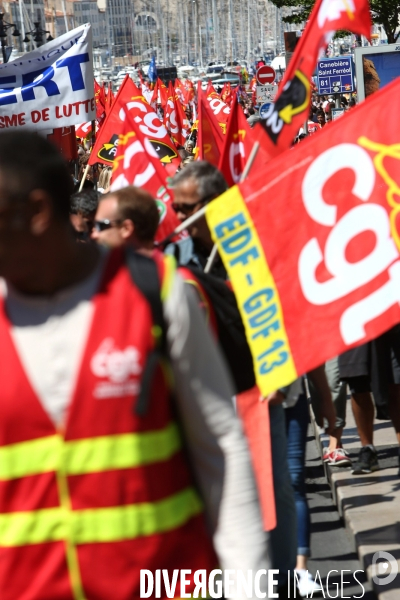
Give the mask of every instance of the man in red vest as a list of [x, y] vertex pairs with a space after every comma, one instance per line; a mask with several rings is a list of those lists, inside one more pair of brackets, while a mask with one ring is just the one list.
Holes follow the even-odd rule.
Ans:
[[[122, 251], [109, 252], [91, 244], [76, 244], [69, 220], [70, 175], [61, 157], [47, 140], [28, 132], [0, 133], [0, 293], [0, 600], [131, 600], [141, 597], [141, 570], [161, 573], [160, 598], [167, 598], [166, 583], [172, 583], [174, 570], [182, 570], [174, 595], [179, 598], [196, 591], [196, 572], [217, 568], [255, 572], [270, 568], [266, 535], [262, 530], [258, 500], [247, 447], [231, 402], [231, 388], [219, 353], [203, 321], [194, 296], [189, 293], [167, 260], [158, 265], [168, 348], [176, 399], [172, 404], [166, 370], [157, 363], [144, 406], [138, 406], [145, 370], [159, 335], [149, 302], [133, 281]], [[266, 590], [265, 576], [261, 581], [261, 590]]]

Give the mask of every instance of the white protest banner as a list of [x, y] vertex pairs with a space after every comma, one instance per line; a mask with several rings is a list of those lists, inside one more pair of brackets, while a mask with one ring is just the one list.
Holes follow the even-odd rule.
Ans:
[[7, 128], [46, 130], [70, 126], [95, 119], [96, 112], [95, 108], [91, 24], [85, 24], [65, 34], [9, 63], [0, 65], [0, 130]]

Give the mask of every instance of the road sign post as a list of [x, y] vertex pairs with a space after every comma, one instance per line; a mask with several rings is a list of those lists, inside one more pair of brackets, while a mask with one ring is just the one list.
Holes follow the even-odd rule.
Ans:
[[256, 74], [256, 78], [259, 85], [262, 86], [269, 84], [272, 84], [275, 80], [276, 76], [276, 72], [275, 71], [271, 66], [267, 65], [263, 65], [257, 70]]
[[355, 88], [354, 79], [354, 64], [351, 56], [339, 56], [334, 58], [322, 59], [318, 61], [317, 71], [318, 79], [318, 95], [331, 95], [347, 93], [353, 92]]
[[267, 85], [256, 85], [256, 96], [257, 104], [262, 104], [274, 101], [277, 93], [278, 86], [269, 84]]

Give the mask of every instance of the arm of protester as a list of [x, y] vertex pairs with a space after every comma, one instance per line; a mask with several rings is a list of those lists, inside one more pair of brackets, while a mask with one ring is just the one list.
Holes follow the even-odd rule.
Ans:
[[182, 279], [177, 275], [174, 280], [172, 292], [165, 303], [164, 309], [168, 330], [168, 342], [177, 398], [177, 407], [186, 440], [195, 478], [204, 501], [216, 551], [222, 568], [242, 571], [268, 569], [271, 565], [267, 547], [268, 536], [263, 529], [257, 492], [247, 444], [245, 440], [240, 422], [235, 414], [232, 402], [233, 391], [223, 360], [198, 307], [198, 300], [191, 289], [184, 285]]
[[282, 404], [285, 400], [286, 395], [283, 391], [279, 390], [276, 391], [271, 393], [266, 397], [262, 397], [259, 399], [263, 402], [266, 401], [271, 405], [278, 405]]
[[297, 378], [294, 382], [287, 386], [285, 386], [276, 391], [272, 392], [265, 398], [261, 398], [261, 401], [267, 400], [268, 403], [272, 405], [278, 405], [284, 402], [286, 403], [287, 407], [293, 406], [298, 401], [299, 395], [303, 393], [303, 385], [302, 378]]
[[324, 428], [326, 433], [331, 433], [335, 428], [336, 414], [332, 399], [331, 393], [326, 376], [324, 364], [308, 373], [308, 376], [312, 383], [317, 393], [317, 398], [319, 405], [316, 417], [317, 423], [320, 427], [324, 427], [324, 418], [328, 423], [328, 427]]

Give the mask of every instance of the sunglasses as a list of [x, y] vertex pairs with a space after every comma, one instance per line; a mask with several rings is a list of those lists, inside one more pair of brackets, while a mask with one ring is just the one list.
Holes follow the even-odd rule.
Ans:
[[207, 197], [198, 201], [194, 204], [184, 203], [177, 203], [173, 202], [171, 205], [173, 209], [176, 213], [180, 212], [186, 215], [187, 216], [191, 215], [200, 204], [204, 204], [206, 203], [214, 197], [214, 195], [211, 195]]
[[93, 229], [98, 232], [101, 232], [111, 228], [118, 225], [121, 221], [119, 220], [111, 220], [105, 219], [103, 220], [95, 220], [94, 222]]

